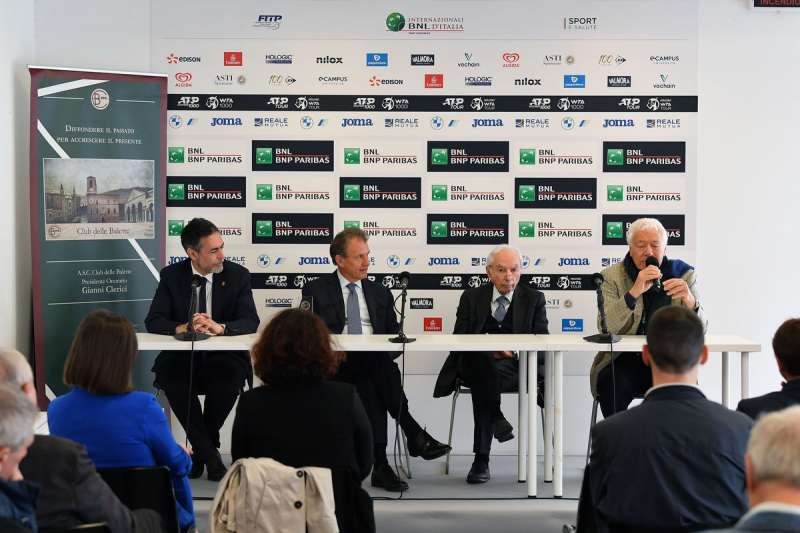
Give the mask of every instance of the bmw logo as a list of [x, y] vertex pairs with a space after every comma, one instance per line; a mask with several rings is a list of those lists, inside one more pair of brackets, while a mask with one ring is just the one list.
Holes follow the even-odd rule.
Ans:
[[401, 263], [400, 258], [396, 255], [390, 255], [387, 259], [387, 263], [389, 267], [395, 268], [399, 267]]
[[444, 122], [441, 116], [434, 116], [431, 120], [431, 127], [435, 130], [439, 130], [443, 128]]
[[259, 266], [263, 268], [265, 268], [269, 266], [271, 262], [270, 257], [267, 255], [260, 255], [257, 260]]
[[314, 124], [314, 123], [313, 119], [309, 116], [303, 116], [301, 119], [301, 127], [304, 129], [310, 129]]

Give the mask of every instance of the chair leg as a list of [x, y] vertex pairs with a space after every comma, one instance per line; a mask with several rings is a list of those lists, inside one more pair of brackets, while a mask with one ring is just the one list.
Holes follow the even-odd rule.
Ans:
[[598, 399], [594, 399], [592, 409], [589, 432], [585, 465], [588, 466], [589, 458], [591, 449], [592, 439], [591, 431], [596, 423], [597, 411], [599, 403]]
[[[452, 439], [454, 424], [454, 418], [457, 400], [459, 393], [459, 386], [456, 386], [453, 396], [451, 408], [451, 414], [449, 427], [448, 440], [448, 445], [452, 450]], [[448, 451], [446, 456], [445, 469], [445, 475], [449, 475], [450, 463], [450, 457], [451, 451]]]
[[410, 461], [409, 450], [405, 433], [401, 431], [403, 449], [405, 457], [407, 478], [412, 480], [412, 474]]

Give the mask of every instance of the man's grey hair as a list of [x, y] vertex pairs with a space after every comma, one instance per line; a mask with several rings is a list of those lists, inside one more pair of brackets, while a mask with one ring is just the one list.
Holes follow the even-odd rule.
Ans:
[[800, 422], [800, 406], [794, 406], [779, 411], [767, 414], [759, 418], [752, 430], [748, 441], [747, 452], [751, 459], [753, 481], [781, 481], [792, 485], [800, 491]]
[[660, 239], [664, 247], [667, 245], [668, 235], [666, 230], [659, 220], [654, 218], [641, 218], [636, 220], [629, 226], [626, 237], [628, 245], [630, 246], [634, 237], [639, 231], [646, 230], [656, 230], [659, 234]]
[[14, 451], [18, 449], [30, 438], [34, 431], [34, 424], [39, 410], [20, 389], [8, 384], [0, 384], [0, 447], [7, 447]]
[[521, 263], [522, 258], [519, 249], [513, 246], [506, 244], [502, 244], [497, 246], [491, 250], [487, 257], [487, 266], [490, 266], [494, 264], [494, 261], [497, 255], [502, 252], [508, 250], [512, 251], [516, 254], [518, 259]]
[[33, 377], [32, 370], [26, 357], [17, 350], [0, 348], [0, 383], [14, 384], [20, 386], [33, 382]]

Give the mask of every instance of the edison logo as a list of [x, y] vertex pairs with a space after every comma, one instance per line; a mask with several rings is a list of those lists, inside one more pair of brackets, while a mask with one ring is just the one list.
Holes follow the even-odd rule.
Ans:
[[184, 152], [184, 147], [168, 147], [168, 163], [184, 163], [185, 159]]
[[272, 184], [256, 184], [256, 192], [257, 200], [273, 200], [272, 188]]
[[360, 148], [344, 148], [344, 164], [360, 164], [361, 162], [360, 152]]
[[168, 232], [169, 236], [180, 236], [184, 227], [184, 220], [168, 220]]
[[434, 201], [448, 201], [448, 185], [432, 185], [431, 190], [431, 199]]
[[606, 162], [608, 166], [624, 166], [624, 153], [623, 149], [607, 149]]
[[256, 164], [273, 164], [273, 151], [271, 147], [256, 147]]
[[430, 232], [430, 236], [433, 238], [446, 238], [448, 235], [448, 225], [446, 221], [431, 221]]
[[361, 201], [361, 190], [360, 185], [354, 184], [345, 184], [343, 187], [344, 201]]
[[607, 185], [607, 201], [623, 201], [623, 185]]
[[536, 149], [524, 148], [526, 149], [520, 149], [519, 154], [519, 165], [536, 165]]
[[534, 202], [536, 198], [536, 187], [533, 185], [520, 185], [518, 189], [518, 201], [523, 202]]
[[271, 220], [256, 220], [256, 237], [273, 237], [273, 224]]
[[606, 222], [605, 235], [607, 239], [619, 239], [623, 238], [623, 222]]
[[518, 224], [518, 236], [521, 238], [531, 238], [535, 237], [535, 226], [533, 221], [520, 221]]
[[185, 191], [184, 184], [180, 183], [174, 183], [168, 185], [168, 200], [185, 200]]
[[431, 164], [436, 165], [447, 165], [449, 162], [448, 150], [446, 148], [442, 149], [434, 148], [431, 151]]

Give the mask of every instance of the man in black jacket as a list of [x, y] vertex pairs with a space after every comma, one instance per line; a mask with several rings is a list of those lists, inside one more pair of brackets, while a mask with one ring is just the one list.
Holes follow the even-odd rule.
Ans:
[[592, 448], [589, 466], [585, 471], [578, 512], [578, 532], [601, 532], [619, 528], [634, 531], [718, 528], [734, 524], [747, 510], [744, 457], [752, 420], [707, 399], [696, 384], [700, 364], [707, 362], [708, 350], [704, 343], [703, 324], [694, 311], [681, 306], [667, 306], [653, 313], [647, 335], [647, 345], [643, 346], [642, 360], [652, 371], [653, 387], [648, 390], [641, 405], [613, 416], [597, 424], [592, 430]]
[[[19, 466], [24, 478], [39, 486], [36, 510], [38, 528], [66, 528], [93, 522], [106, 522], [114, 533], [156, 533], [162, 531], [161, 520], [155, 511], [144, 509], [132, 511], [123, 505], [97, 472], [84, 446], [69, 440], [45, 435], [35, 435], [33, 442]], [[0, 350], [0, 383], [20, 388], [35, 405], [36, 395], [31, 368], [23, 355], [13, 350]]]
[[[517, 249], [507, 245], [499, 245], [488, 255], [486, 270], [491, 283], [464, 291], [458, 305], [454, 334], [532, 334], [548, 334], [545, 296], [537, 290], [519, 283], [521, 272], [521, 258]], [[502, 443], [513, 438], [513, 428], [500, 411], [501, 393], [518, 390], [518, 361], [511, 351], [497, 352], [454, 352], [449, 355], [438, 377], [433, 397], [447, 396], [455, 390], [458, 377], [471, 388], [475, 429], [473, 448], [475, 459], [467, 477], [469, 484], [484, 483], [490, 479], [489, 458], [493, 436]]]
[[736, 409], [754, 419], [758, 418], [759, 414], [780, 410], [790, 406], [800, 404], [800, 319], [793, 318], [785, 321], [777, 330], [772, 341], [773, 348], [779, 371], [785, 380], [780, 391], [772, 392], [758, 397], [741, 400]]
[[[181, 234], [181, 243], [189, 258], [162, 269], [158, 286], [145, 321], [146, 329], [152, 333], [171, 335], [187, 331], [193, 276], [202, 277], [197, 311], [192, 318], [194, 331], [216, 335], [239, 335], [256, 332], [259, 322], [252, 294], [249, 271], [240, 265], [224, 260], [224, 243], [216, 226], [208, 220], [196, 217], [186, 225]], [[160, 353], [153, 367], [158, 387], [164, 390], [174, 413], [185, 429], [193, 448], [193, 466], [189, 477], [196, 478], [202, 476], [204, 464], [208, 471], [208, 480], [220, 481], [226, 470], [219, 453], [219, 431], [252, 371], [249, 355], [246, 351], [221, 351], [195, 352], [191, 406], [189, 402], [189, 351], [165, 351]], [[197, 393], [205, 393], [204, 413], [201, 408]], [[190, 425], [187, 429], [187, 412], [191, 407]]]
[[[394, 334], [399, 330], [391, 292], [386, 288], [368, 279], [369, 257], [368, 236], [358, 228], [347, 228], [335, 236], [330, 247], [330, 254], [337, 266], [337, 271], [312, 281], [302, 288], [303, 298], [312, 304], [313, 310], [325, 323], [332, 333], [365, 334]], [[409, 489], [407, 483], [399, 478], [389, 465], [386, 453], [387, 439], [387, 412], [398, 421], [408, 440], [410, 454], [429, 460], [444, 456], [450, 448], [431, 437], [410, 414], [399, 371], [390, 354], [383, 352], [349, 352], [346, 360], [340, 368], [337, 379], [354, 384], [361, 398], [372, 426], [375, 462], [371, 479], [372, 486], [396, 492]]]

